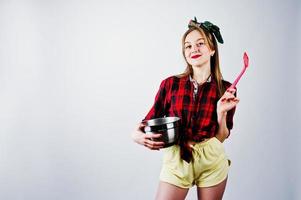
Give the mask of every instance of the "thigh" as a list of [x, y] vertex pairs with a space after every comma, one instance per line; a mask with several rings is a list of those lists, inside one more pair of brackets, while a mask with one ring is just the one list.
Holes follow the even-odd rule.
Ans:
[[197, 189], [198, 199], [201, 200], [222, 200], [223, 195], [224, 193], [227, 181], [227, 177], [225, 180], [218, 184], [214, 186], [208, 187], [198, 187]]
[[184, 200], [187, 194], [189, 189], [181, 188], [177, 186], [164, 182], [160, 181], [159, 184], [157, 193], [156, 198], [156, 200]]

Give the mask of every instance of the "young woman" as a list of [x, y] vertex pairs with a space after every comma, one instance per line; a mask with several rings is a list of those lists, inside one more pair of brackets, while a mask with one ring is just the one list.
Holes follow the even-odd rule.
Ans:
[[[176, 116], [181, 118], [181, 128], [180, 139], [178, 144], [164, 149], [163, 165], [160, 175], [160, 181], [156, 197], [159, 200], [184, 200], [188, 191], [193, 185], [197, 186], [198, 199], [205, 200], [218, 200], [222, 199], [226, 184], [230, 162], [227, 158], [223, 144], [224, 140], [229, 137], [230, 131], [233, 126], [233, 119], [235, 108], [239, 101], [236, 97], [236, 89], [228, 89], [231, 85], [228, 81], [223, 80], [219, 65], [219, 59], [217, 41], [223, 43], [222, 37], [217, 26], [207, 21], [200, 23], [195, 17], [194, 20], [190, 20], [187, 31], [183, 34], [182, 43], [183, 55], [187, 64], [186, 70], [182, 74], [175, 76], [170, 76], [162, 81], [153, 106], [146, 116], [144, 120], [167, 116]], [[164, 142], [159, 142], [153, 139], [160, 138], [161, 134], [146, 134], [142, 131], [144, 125], [141, 122], [131, 136], [135, 142], [152, 150], [159, 150], [164, 146]]]

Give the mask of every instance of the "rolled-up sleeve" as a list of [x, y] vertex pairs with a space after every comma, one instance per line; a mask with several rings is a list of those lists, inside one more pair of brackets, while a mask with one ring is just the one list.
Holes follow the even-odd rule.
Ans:
[[168, 79], [166, 79], [161, 82], [161, 83], [158, 91], [155, 97], [155, 99], [153, 105], [148, 113], [142, 121], [160, 117], [164, 117], [166, 113], [167, 107], [167, 95], [169, 88], [169, 86]]

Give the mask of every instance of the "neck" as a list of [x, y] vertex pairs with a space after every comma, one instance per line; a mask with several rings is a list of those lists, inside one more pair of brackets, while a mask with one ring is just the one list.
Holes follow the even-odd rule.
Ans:
[[196, 80], [198, 83], [202, 83], [205, 82], [211, 73], [210, 66], [210, 62], [209, 64], [201, 66], [192, 66], [193, 70], [193, 76], [192, 78]]

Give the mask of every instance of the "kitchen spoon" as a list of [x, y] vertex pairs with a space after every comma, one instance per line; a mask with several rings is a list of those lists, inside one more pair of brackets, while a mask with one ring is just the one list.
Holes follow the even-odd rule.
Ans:
[[245, 51], [243, 57], [244, 63], [244, 67], [241, 72], [230, 87], [228, 88], [231, 89], [235, 88], [238, 82], [246, 70], [246, 69], [249, 65], [249, 60], [248, 56], [246, 52]]

